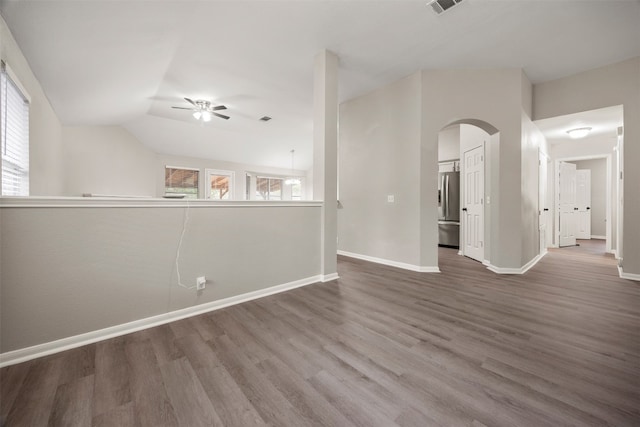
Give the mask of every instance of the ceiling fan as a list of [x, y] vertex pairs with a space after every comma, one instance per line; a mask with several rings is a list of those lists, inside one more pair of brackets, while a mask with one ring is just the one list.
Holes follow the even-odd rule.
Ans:
[[172, 108], [177, 109], [189, 110], [193, 111], [193, 116], [198, 120], [202, 119], [205, 122], [209, 122], [213, 116], [215, 116], [227, 120], [231, 117], [215, 112], [218, 111], [227, 109], [227, 107], [223, 105], [214, 106], [210, 101], [200, 100], [194, 101], [190, 99], [185, 97], [184, 99], [192, 105], [192, 107], [184, 107], [172, 106]]

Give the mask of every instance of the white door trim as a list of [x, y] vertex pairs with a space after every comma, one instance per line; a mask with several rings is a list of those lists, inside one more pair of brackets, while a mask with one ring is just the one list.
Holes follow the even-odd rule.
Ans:
[[210, 183], [210, 175], [229, 176], [229, 200], [235, 200], [235, 171], [228, 170], [214, 169], [206, 168], [205, 171], [204, 199], [210, 199], [210, 191], [209, 187]]
[[[552, 244], [551, 240], [552, 228], [550, 223], [551, 215], [550, 209], [547, 205], [549, 200], [549, 180], [548, 176], [550, 160], [550, 156], [539, 148], [538, 153], [539, 164], [538, 171], [538, 182], [539, 186], [538, 191], [538, 199], [539, 221], [538, 228], [544, 232], [544, 240], [541, 241], [541, 247], [539, 253], [543, 255], [547, 253], [547, 249]], [[544, 160], [544, 171], [546, 175], [543, 180], [540, 174], [543, 169], [542, 164]], [[540, 185], [544, 183], [544, 189]], [[543, 224], [539, 223], [542, 218]]]
[[[554, 217], [555, 223], [554, 232], [555, 238], [554, 243], [554, 247], [558, 246], [560, 234], [559, 225], [559, 185], [558, 174], [560, 161], [568, 162], [586, 160], [606, 159], [606, 211], [605, 215], [606, 221], [606, 253], [612, 253], [612, 228], [611, 224], [612, 212], [611, 196], [612, 186], [611, 176], [612, 170], [612, 154], [599, 154], [597, 155], [569, 157], [557, 158], [554, 162], [554, 171], [555, 191], [554, 204], [555, 202]], [[620, 221], [617, 222], [617, 229], [621, 230], [622, 225]], [[623, 207], [619, 206], [618, 213]]]

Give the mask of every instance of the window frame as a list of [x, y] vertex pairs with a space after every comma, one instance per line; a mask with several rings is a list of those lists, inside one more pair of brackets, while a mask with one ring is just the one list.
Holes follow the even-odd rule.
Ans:
[[199, 199], [201, 194], [201, 170], [198, 168], [189, 167], [181, 166], [165, 165], [164, 169], [163, 186], [164, 191], [163, 192], [163, 196], [170, 194], [187, 194], [184, 198], [192, 198], [187, 196], [190, 194], [184, 193], [174, 193], [166, 191], [167, 187], [166, 182], [166, 173], [167, 169], [173, 169], [182, 170], [193, 171], [197, 172], [198, 176], [198, 183], [195, 195], [195, 199]]
[[[23, 176], [21, 189], [24, 190], [24, 194], [5, 194], [5, 190], [2, 175], [4, 171], [3, 165], [5, 160], [6, 136], [4, 132], [0, 137], [0, 196], [9, 196], [25, 197], [30, 195], [30, 133], [31, 99], [30, 95], [11, 68], [4, 60], [0, 60], [0, 72], [7, 80], [7, 88], [10, 84], [16, 90], [26, 106], [26, 117], [21, 118], [27, 122], [22, 124], [26, 127], [26, 147], [20, 147], [25, 151], [23, 161], [27, 165], [23, 167], [18, 166], [17, 168], [22, 170]], [[4, 96], [0, 102], [0, 122], [3, 122], [2, 130], [6, 133], [5, 112], [5, 100]], [[4, 92], [4, 87], [1, 87], [0, 92]], [[15, 163], [8, 160], [7, 163]], [[3, 80], [0, 76], [0, 83]]]
[[[305, 200], [306, 190], [305, 184], [306, 180], [305, 177], [301, 176], [281, 175], [257, 172], [246, 171], [245, 176], [245, 196], [247, 200], [266, 201], [270, 200], [260, 200], [256, 199], [256, 182], [257, 178], [280, 179], [282, 180], [282, 196], [281, 200], [271, 200], [274, 201], [301, 201]], [[300, 194], [299, 199], [294, 200], [292, 196], [292, 185], [286, 184], [286, 180], [293, 177], [300, 180]]]
[[[208, 200], [220, 201], [231, 200], [235, 200], [235, 171], [226, 170], [218, 169], [213, 169], [205, 168], [205, 175], [204, 194], [204, 198]], [[210, 196], [210, 175], [221, 176], [225, 176], [229, 177], [229, 199], [212, 199]]]

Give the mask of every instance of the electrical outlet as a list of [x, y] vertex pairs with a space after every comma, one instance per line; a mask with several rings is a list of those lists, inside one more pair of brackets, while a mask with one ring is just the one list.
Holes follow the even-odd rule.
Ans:
[[201, 276], [196, 279], [196, 288], [197, 290], [201, 290], [205, 289], [206, 283], [206, 278], [205, 276]]

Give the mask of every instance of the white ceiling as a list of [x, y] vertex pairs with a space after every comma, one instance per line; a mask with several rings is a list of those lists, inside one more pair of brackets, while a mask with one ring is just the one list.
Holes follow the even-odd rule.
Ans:
[[[326, 47], [340, 57], [340, 98], [344, 101], [422, 69], [521, 67], [535, 84], [640, 55], [640, 0], [587, 0], [467, 0], [440, 16], [434, 14], [424, 0], [242, 1], [186, 0], [116, 1], [0, 0], [0, 10], [63, 124], [69, 125], [123, 125], [148, 147], [160, 152], [290, 168], [290, 149], [296, 149], [296, 168], [309, 168], [312, 163], [312, 108], [313, 56]], [[172, 110], [171, 106], [187, 106], [182, 97], [211, 100], [228, 106], [229, 121], [216, 119], [206, 124], [197, 124], [188, 111]], [[274, 118], [268, 123], [258, 121], [264, 114]]]
[[568, 130], [587, 127], [591, 128], [588, 138], [599, 138], [603, 140], [617, 138], [617, 128], [623, 126], [623, 106], [614, 106], [609, 107], [534, 121], [536, 125], [543, 134], [549, 143], [555, 144], [567, 141], [576, 141], [567, 134]]

